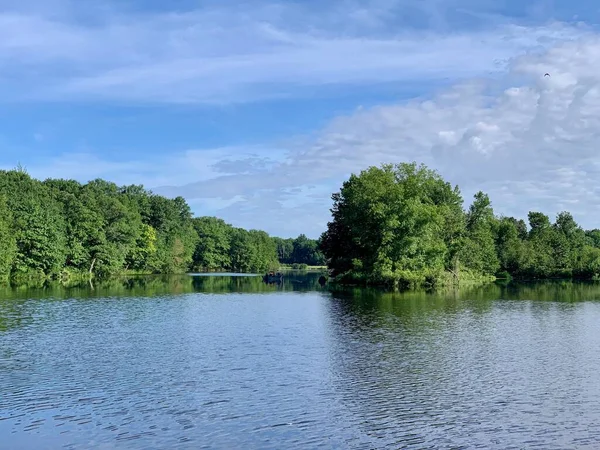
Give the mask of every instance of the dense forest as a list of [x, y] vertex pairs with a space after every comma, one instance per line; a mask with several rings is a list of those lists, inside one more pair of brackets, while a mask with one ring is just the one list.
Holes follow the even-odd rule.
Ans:
[[211, 217], [194, 218], [185, 200], [181, 197], [170, 199], [152, 193], [137, 185], [120, 187], [113, 183], [98, 179], [84, 184], [72, 180], [52, 179], [40, 181], [29, 176], [24, 169], [0, 171], [0, 277], [25, 278], [43, 277], [66, 278], [82, 275], [100, 277], [128, 273], [183, 273], [191, 270], [208, 271], [262, 272], [279, 268], [280, 264], [324, 264], [324, 258], [319, 249], [319, 243], [302, 235], [295, 239], [283, 239], [270, 236], [263, 231], [236, 228], [219, 219]]
[[600, 276], [600, 230], [583, 230], [568, 212], [560, 212], [553, 223], [547, 215], [536, 211], [530, 211], [526, 220], [495, 215], [488, 195], [479, 191], [466, 211], [463, 207], [463, 199], [458, 186], [452, 186], [436, 172], [416, 163], [371, 167], [357, 175], [353, 174], [333, 196], [332, 219], [321, 239], [321, 248], [327, 259], [331, 275], [341, 283], [405, 286], [424, 286], [509, 277], [524, 279], [559, 278], [596, 279]]
[[332, 219], [318, 241], [302, 235], [288, 239], [270, 236], [265, 231], [237, 228], [216, 217], [194, 217], [186, 201], [180, 197], [170, 199], [154, 194], [140, 186], [121, 186], [99, 179], [83, 184], [73, 180], [51, 179], [42, 181], [32, 178], [22, 169], [0, 172], [0, 277], [17, 279], [42, 278], [104, 277], [121, 274], [152, 273], [168, 274], [195, 271], [263, 272], [287, 265], [293, 268], [327, 265], [334, 280], [344, 284], [365, 284], [403, 286], [432, 286], [452, 283], [490, 280], [496, 277], [528, 279], [557, 278], [600, 279], [600, 230], [583, 230], [568, 212], [560, 212], [553, 222], [542, 212], [530, 211], [526, 220], [495, 215], [489, 196], [479, 191], [466, 211], [460, 189], [447, 182], [436, 172], [422, 165], [404, 163], [370, 168], [350, 177], [333, 196]]

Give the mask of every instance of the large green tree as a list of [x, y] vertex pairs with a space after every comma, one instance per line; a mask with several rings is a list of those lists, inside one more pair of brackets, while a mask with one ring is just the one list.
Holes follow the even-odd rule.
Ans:
[[474, 200], [469, 209], [466, 219], [466, 228], [467, 232], [460, 255], [465, 266], [478, 272], [489, 274], [493, 274], [497, 272], [500, 266], [496, 249], [494, 232], [497, 225], [493, 210], [488, 195], [480, 191], [474, 195]]
[[333, 219], [321, 239], [323, 252], [327, 259], [333, 275], [370, 282], [417, 282], [429, 276], [437, 276], [450, 264], [455, 264], [456, 244], [463, 234], [462, 201], [459, 190], [443, 180], [440, 175], [422, 165], [404, 163], [396, 165], [387, 164], [380, 167], [372, 167], [356, 175], [352, 175], [343, 185], [339, 193], [333, 195], [334, 204], [332, 210]]
[[200, 217], [193, 220], [195, 230], [198, 236], [198, 239], [194, 254], [194, 265], [197, 269], [208, 270], [221, 270], [225, 269], [229, 270], [231, 266], [231, 256], [230, 252], [233, 227], [223, 220], [215, 217]]
[[435, 172], [413, 163], [368, 168], [357, 175], [353, 174], [333, 196], [332, 219], [322, 237], [320, 246], [325, 256], [332, 275], [342, 281], [377, 283], [407, 280], [418, 284], [425, 279], [436, 278], [444, 269], [460, 280], [462, 269], [468, 269], [469, 275], [477, 277], [493, 275], [505, 271], [518, 278], [576, 277], [600, 279], [600, 232], [596, 229], [586, 232], [576, 222], [571, 214], [565, 211], [558, 214], [554, 223], [543, 212], [533, 211], [528, 213], [529, 230], [524, 220], [508, 217], [496, 217], [489, 196], [481, 191], [477, 193], [467, 211], [462, 210], [462, 201], [458, 187], [453, 188]]

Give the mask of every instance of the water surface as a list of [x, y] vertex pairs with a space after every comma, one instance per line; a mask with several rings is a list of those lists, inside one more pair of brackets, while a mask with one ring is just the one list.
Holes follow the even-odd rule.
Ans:
[[54, 285], [23, 288], [0, 287], [0, 448], [21, 449], [66, 448], [278, 448], [545, 448], [599, 448], [600, 437], [600, 285], [563, 283], [499, 286], [453, 292], [388, 294], [372, 290], [354, 290], [332, 293], [317, 284], [318, 274], [291, 274], [282, 285], [267, 285], [258, 277], [215, 276], [142, 278], [66, 288]]

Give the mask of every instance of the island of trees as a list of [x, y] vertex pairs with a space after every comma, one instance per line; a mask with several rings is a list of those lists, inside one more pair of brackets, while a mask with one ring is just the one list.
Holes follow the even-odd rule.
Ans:
[[321, 248], [327, 259], [331, 275], [341, 284], [361, 284], [388, 285], [400, 287], [425, 286], [511, 277], [525, 279], [558, 278], [598, 279], [600, 272], [600, 230], [583, 230], [568, 212], [559, 212], [553, 224], [543, 212], [530, 211], [527, 223], [520, 218], [495, 216], [488, 194], [478, 192], [467, 210], [463, 210], [463, 200], [459, 188], [448, 183], [436, 172], [416, 163], [404, 163], [370, 168], [350, 177], [343, 185], [340, 192], [333, 194], [332, 220], [321, 238]]
[[120, 187], [113, 183], [98, 179], [85, 184], [73, 180], [51, 179], [42, 181], [31, 178], [23, 168], [9, 171], [0, 171], [0, 278], [23, 279], [42, 278], [69, 279], [92, 276], [103, 277], [121, 274], [150, 273], [181, 273], [196, 271], [262, 272], [279, 269], [282, 264], [298, 267], [324, 265], [324, 257], [319, 248], [319, 242], [302, 235], [294, 239], [284, 239], [270, 236], [264, 231], [236, 228], [215, 217], [194, 217], [183, 197], [169, 199], [152, 193], [137, 185]]

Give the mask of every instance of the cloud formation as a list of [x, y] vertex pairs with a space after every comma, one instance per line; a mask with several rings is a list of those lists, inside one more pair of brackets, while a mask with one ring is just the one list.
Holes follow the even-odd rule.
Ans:
[[166, 137], [164, 151], [133, 158], [124, 147], [119, 161], [102, 156], [102, 148], [91, 143], [84, 152], [56, 154], [26, 164], [31, 174], [39, 178], [58, 177], [86, 180], [101, 177], [123, 184], [140, 183], [160, 194], [185, 196], [198, 214], [218, 215], [238, 226], [260, 228], [277, 235], [321, 234], [329, 218], [330, 196], [352, 172], [383, 163], [416, 160], [438, 170], [446, 179], [461, 186], [467, 203], [478, 189], [489, 192], [497, 212], [524, 217], [529, 210], [541, 210], [551, 215], [568, 208], [585, 227], [600, 224], [596, 179], [600, 172], [600, 160], [596, 152], [600, 138], [600, 38], [592, 28], [575, 24], [555, 23], [519, 24], [493, 12], [497, 2], [480, 0], [475, 11], [470, 0], [408, 2], [403, 0], [338, 1], [317, 3], [303, 2], [220, 2], [200, 10], [144, 11], [130, 7], [136, 2], [82, 2], [51, 0], [42, 4], [33, 0], [5, 0], [0, 17], [0, 91], [4, 105], [22, 101], [118, 105], [207, 107], [280, 98], [323, 97], [338, 89], [369, 91], [373, 86], [424, 83], [439, 87], [427, 96], [380, 106], [359, 108], [353, 113], [335, 118], [314, 133], [250, 146], [242, 144], [206, 149], [201, 143], [186, 152], [173, 152]]
[[[418, 9], [401, 0], [339, 1], [317, 7], [293, 3], [253, 2], [244, 6], [227, 4], [194, 10], [159, 12], [125, 10], [118, 2], [97, 3], [95, 8], [83, 8], [80, 3], [53, 0], [54, 9], [7, 8], [0, 16], [0, 65], [3, 69], [4, 100], [90, 101], [123, 104], [225, 104], [313, 95], [317, 91], [325, 95], [333, 86], [350, 88], [381, 83], [431, 82], [461, 79], [500, 70], [513, 55], [525, 49], [539, 49], [561, 40], [574, 38], [586, 32], [583, 28], [558, 24], [528, 27], [506, 23], [497, 18], [483, 21], [489, 28], [447, 30], [446, 16], [450, 13], [433, 0], [425, 1]], [[469, 5], [467, 0], [457, 1], [454, 6]], [[434, 27], [414, 27], [420, 22]]]
[[239, 226], [260, 228], [279, 235], [298, 235], [301, 231], [315, 237], [324, 229], [329, 218], [330, 196], [351, 173], [386, 162], [420, 161], [436, 169], [449, 181], [460, 184], [467, 204], [479, 188], [489, 193], [497, 212], [524, 218], [529, 210], [540, 210], [552, 216], [564, 209], [571, 211], [586, 228], [600, 225], [600, 153], [600, 36], [588, 36], [577, 41], [560, 44], [541, 54], [529, 54], [514, 58], [506, 75], [499, 80], [476, 79], [460, 83], [429, 98], [414, 99], [401, 104], [359, 109], [354, 114], [334, 119], [315, 135], [253, 148], [224, 148], [201, 150], [150, 158], [146, 161], [109, 162], [92, 155], [66, 155], [29, 169], [36, 176], [93, 178], [100, 175], [123, 184], [140, 182], [162, 194], [187, 198], [198, 213], [219, 215]]
[[[273, 230], [295, 217], [298, 222], [297, 230], [309, 228], [313, 236], [328, 218], [329, 194], [337, 189], [349, 174], [385, 162], [420, 161], [436, 169], [449, 181], [460, 185], [468, 205], [475, 191], [482, 189], [490, 194], [497, 212], [524, 218], [529, 210], [540, 210], [552, 216], [564, 209], [570, 210], [582, 224], [588, 227], [600, 226], [600, 153], [600, 37], [587, 37], [578, 41], [561, 44], [540, 55], [524, 55], [514, 60], [506, 77], [499, 81], [477, 79], [459, 84], [429, 99], [416, 99], [404, 104], [363, 109], [349, 116], [336, 118], [305, 146], [290, 146], [286, 160], [274, 166], [266, 175], [264, 171], [248, 171], [241, 175], [234, 173], [187, 185], [164, 187], [158, 190], [170, 195], [180, 194], [190, 198], [211, 197], [203, 192], [217, 192], [225, 198], [244, 196], [244, 221]], [[281, 201], [288, 196], [307, 199], [305, 203], [286, 209]], [[223, 212], [228, 217], [241, 217], [241, 204], [234, 204]], [[304, 188], [303, 195], [291, 193], [292, 188]], [[309, 198], [311, 184], [317, 195]], [[543, 77], [549, 71], [552, 77]]]

